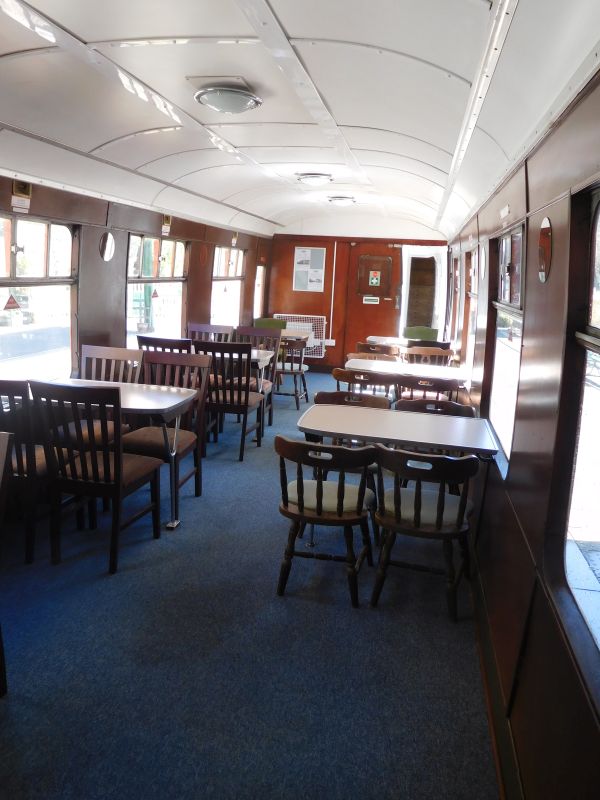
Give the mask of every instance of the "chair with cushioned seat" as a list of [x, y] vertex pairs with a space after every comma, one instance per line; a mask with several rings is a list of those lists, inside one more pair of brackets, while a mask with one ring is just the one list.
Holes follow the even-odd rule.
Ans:
[[[378, 479], [378, 506], [375, 517], [383, 533], [383, 544], [370, 604], [377, 605], [386, 578], [388, 566], [392, 565], [445, 574], [448, 611], [451, 618], [457, 620], [457, 588], [463, 572], [469, 577], [469, 556], [468, 545], [469, 519], [474, 507], [468, 497], [470, 481], [478, 472], [479, 462], [475, 455], [456, 457], [391, 449], [377, 444]], [[442, 542], [445, 565], [445, 571], [425, 565], [392, 560], [391, 553], [398, 534]], [[458, 541], [462, 557], [458, 572], [454, 568], [453, 541]], [[386, 490], [384, 480], [391, 473], [393, 477], [393, 487]], [[458, 494], [450, 492], [451, 487], [457, 487]]]
[[89, 345], [83, 344], [81, 351], [81, 360], [79, 376], [82, 379], [132, 383], [140, 383], [143, 353], [141, 349], [136, 349]]
[[[107, 382], [106, 386], [70, 386], [32, 381], [30, 385], [36, 411], [43, 423], [45, 453], [48, 472], [51, 501], [51, 517], [50, 534], [52, 563], [57, 564], [61, 559], [60, 507], [62, 494], [91, 499], [100, 497], [110, 502], [112, 515], [109, 562], [109, 573], [117, 571], [119, 535], [121, 530], [147, 513], [152, 513], [154, 539], [160, 537], [160, 473], [162, 459], [123, 453], [122, 448], [120, 389]], [[149, 483], [152, 499], [123, 521], [123, 499]]]
[[336, 383], [337, 390], [340, 391], [344, 383], [348, 392], [354, 392], [356, 387], [361, 394], [364, 391], [370, 391], [375, 395], [378, 389], [382, 390], [387, 398], [394, 395], [396, 391], [397, 377], [387, 374], [369, 370], [360, 370], [336, 367], [332, 371], [332, 375]]
[[[179, 488], [194, 476], [195, 483], [195, 497], [202, 495], [202, 453], [205, 436], [205, 407], [211, 360], [210, 356], [187, 353], [149, 351], [144, 354], [144, 367], [145, 379], [147, 383], [151, 380], [157, 385], [196, 389], [198, 393], [193, 404], [186, 413], [181, 416], [179, 429], [153, 425], [139, 428], [123, 436], [123, 452], [155, 457], [170, 464], [170, 452], [174, 453], [174, 518], [179, 519]], [[191, 452], [193, 456], [193, 466], [183, 477], [179, 476], [181, 460]]]
[[[323, 559], [345, 562], [351, 601], [354, 607], [359, 606], [357, 574], [365, 558], [372, 565], [372, 550], [368, 524], [369, 509], [375, 504], [375, 495], [367, 487], [368, 466], [377, 458], [375, 448], [371, 446], [352, 448], [297, 441], [278, 435], [275, 439], [275, 449], [280, 461], [281, 502], [279, 508], [280, 513], [291, 521], [290, 529], [278, 580], [277, 594], [283, 597], [294, 557]], [[305, 548], [295, 549], [295, 543], [307, 524], [343, 528], [346, 547], [346, 555], [317, 552]], [[354, 550], [353, 527], [361, 528], [362, 546], [357, 558]], [[357, 471], [360, 473], [359, 483], [348, 483], [346, 476]], [[327, 473], [336, 472], [336, 480], [327, 480]], [[288, 480], [288, 465], [291, 465], [291, 474]], [[309, 477], [305, 477], [304, 468], [308, 471]]]
[[407, 399], [410, 400], [416, 399], [439, 400], [452, 400], [457, 401], [462, 382], [460, 379], [421, 377], [413, 375], [401, 375], [396, 378], [396, 396], [397, 400]]
[[[295, 398], [296, 408], [300, 409], [300, 400], [303, 398], [310, 403], [305, 374], [309, 369], [308, 365], [304, 364], [304, 360], [307, 342], [293, 339], [286, 339], [283, 333], [280, 352], [281, 358], [277, 363], [276, 372], [276, 382], [277, 388], [274, 394], [291, 396]], [[290, 376], [293, 380], [293, 391], [285, 391], [281, 388], [284, 380]]]
[[407, 363], [420, 363], [433, 365], [446, 366], [450, 365], [454, 356], [454, 351], [450, 349], [431, 346], [419, 347], [413, 346], [399, 348], [400, 359]]
[[264, 328], [239, 326], [235, 332], [235, 341], [251, 343], [252, 348], [272, 351], [274, 355], [269, 365], [265, 368], [263, 377], [259, 387], [257, 378], [252, 378], [250, 387], [251, 391], [259, 391], [265, 397], [265, 405], [263, 417], [263, 435], [264, 433], [264, 421], [268, 410], [268, 425], [273, 426], [273, 393], [276, 381], [277, 364], [281, 343], [281, 329], [268, 327]]

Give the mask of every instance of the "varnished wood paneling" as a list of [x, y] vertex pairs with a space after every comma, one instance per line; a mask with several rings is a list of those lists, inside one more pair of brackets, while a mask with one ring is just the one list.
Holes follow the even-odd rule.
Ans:
[[[551, 479], [554, 466], [558, 411], [564, 350], [568, 291], [569, 224], [569, 201], [564, 199], [528, 218], [527, 263], [525, 274], [525, 301], [520, 378], [515, 419], [513, 446], [507, 483], [507, 488], [537, 563], [541, 562], [546, 525]], [[541, 221], [546, 216], [550, 219], [552, 228], [552, 258], [550, 271], [546, 283], [540, 283], [538, 276], [538, 244]]]
[[528, 159], [529, 207], [533, 210], [540, 208], [574, 187], [593, 178], [600, 179], [600, 152], [598, 146], [600, 112], [600, 78], [597, 78], [583, 99], [560, 121], [556, 127]]
[[[108, 202], [103, 200], [80, 195], [37, 184], [32, 184], [31, 202], [28, 216], [53, 220], [63, 223], [101, 225], [106, 225], [108, 209]], [[12, 191], [12, 179], [0, 177], [0, 213], [13, 214], [11, 205]]]
[[516, 682], [516, 688], [510, 722], [516, 747], [523, 786], [527, 798], [545, 800], [552, 798], [576, 798], [580, 800], [597, 797], [600, 784], [600, 731], [587, 695], [581, 683], [548, 598], [539, 582], [535, 592], [526, 643]]
[[203, 242], [192, 242], [189, 246], [189, 261], [187, 295], [187, 317], [189, 321], [204, 323], [210, 322], [211, 293], [212, 279], [212, 267], [214, 255], [214, 246]]
[[534, 564], [517, 519], [506, 494], [502, 479], [496, 467], [491, 465], [485, 504], [482, 510], [476, 549], [476, 554], [486, 607], [487, 617], [505, 708], [509, 702], [535, 578]]
[[172, 220], [168, 237], [186, 241], [198, 240], [203, 242], [206, 238], [206, 224], [195, 222], [188, 220], [172, 217]]
[[[479, 233], [480, 238], [489, 236], [500, 231], [507, 230], [517, 222], [525, 217], [527, 211], [526, 202], [526, 174], [524, 164], [509, 179], [491, 198], [481, 210], [478, 215]], [[506, 215], [501, 217], [501, 211], [507, 211]]]
[[130, 206], [122, 205], [110, 202], [108, 214], [108, 227], [121, 229], [136, 233], [157, 237], [161, 237], [163, 215], [158, 213]]

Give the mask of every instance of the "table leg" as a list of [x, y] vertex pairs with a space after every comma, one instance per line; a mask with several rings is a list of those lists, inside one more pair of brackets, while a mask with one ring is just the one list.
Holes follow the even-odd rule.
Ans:
[[169, 456], [170, 488], [170, 497], [171, 519], [166, 525], [166, 529], [173, 529], [179, 526], [180, 522], [178, 517], [179, 513], [179, 498], [178, 489], [175, 471], [175, 459], [177, 443], [177, 438], [180, 422], [180, 415], [176, 415], [175, 422], [173, 441], [172, 447], [169, 443], [167, 425], [163, 424], [163, 432], [165, 447]]

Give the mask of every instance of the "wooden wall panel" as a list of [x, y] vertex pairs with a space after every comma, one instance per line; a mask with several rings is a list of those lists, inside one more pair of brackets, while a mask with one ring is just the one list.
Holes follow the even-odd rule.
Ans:
[[482, 511], [476, 548], [476, 555], [485, 602], [490, 636], [492, 641], [505, 709], [509, 702], [535, 579], [534, 565], [517, 518], [507, 496], [502, 479], [495, 465], [491, 465], [487, 493]]
[[576, 798], [580, 800], [596, 798], [600, 784], [600, 734], [598, 723], [588, 697], [581, 683], [548, 598], [539, 582], [536, 587], [525, 649], [518, 673], [514, 700], [510, 721], [517, 752], [522, 783], [527, 798]]
[[187, 291], [187, 306], [188, 320], [203, 323], [210, 323], [211, 290], [212, 282], [212, 268], [214, 253], [214, 246], [205, 242], [192, 242], [189, 247], [189, 261]]
[[[78, 223], [105, 226], [108, 212], [108, 202], [100, 199], [92, 198], [32, 183], [32, 190], [29, 214], [20, 216], [38, 217], [48, 219], [67, 224], [72, 223]], [[12, 194], [12, 179], [0, 177], [0, 212], [12, 214], [11, 200]]]
[[600, 178], [600, 156], [598, 148], [598, 120], [600, 120], [600, 75], [590, 87], [587, 93], [571, 112], [565, 116], [532, 155], [528, 159], [527, 168], [528, 172], [529, 206], [532, 210], [540, 208], [571, 189], [591, 180]]
[[123, 229], [132, 232], [156, 237], [160, 237], [162, 232], [162, 214], [130, 206], [122, 205], [110, 202], [107, 226], [111, 228]]
[[[568, 291], [569, 227], [569, 202], [566, 198], [529, 217], [527, 229], [527, 263], [525, 273], [525, 301], [521, 367], [512, 452], [507, 483], [507, 489], [522, 525], [537, 563], [541, 563], [545, 533], [557, 431], [557, 422], [564, 351]], [[547, 283], [540, 283], [538, 276], [538, 244], [541, 221], [546, 215], [552, 222], [552, 261]]]
[[[525, 166], [521, 166], [485, 205], [478, 214], [479, 236], [484, 238], [500, 231], [507, 230], [517, 222], [525, 217], [527, 211], [526, 202], [526, 175]], [[501, 216], [502, 210], [509, 210], [505, 216]]]
[[115, 240], [115, 252], [111, 261], [106, 262], [101, 258], [99, 250], [100, 238], [106, 229], [95, 227], [83, 227], [81, 231], [78, 315], [79, 351], [81, 344], [95, 344], [124, 347], [126, 339], [126, 272], [128, 236], [126, 231], [112, 230]]

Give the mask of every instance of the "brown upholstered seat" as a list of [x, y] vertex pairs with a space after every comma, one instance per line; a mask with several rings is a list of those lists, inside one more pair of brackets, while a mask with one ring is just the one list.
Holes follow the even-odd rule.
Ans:
[[276, 381], [277, 362], [281, 344], [281, 329], [273, 328], [244, 327], [240, 326], [235, 330], [235, 341], [248, 342], [256, 349], [263, 349], [275, 353], [269, 365], [264, 369], [263, 378], [259, 387], [257, 378], [252, 377], [250, 381], [250, 391], [259, 391], [265, 397], [265, 405], [263, 417], [263, 436], [264, 434], [264, 421], [268, 410], [268, 426], [273, 425], [273, 391]]

